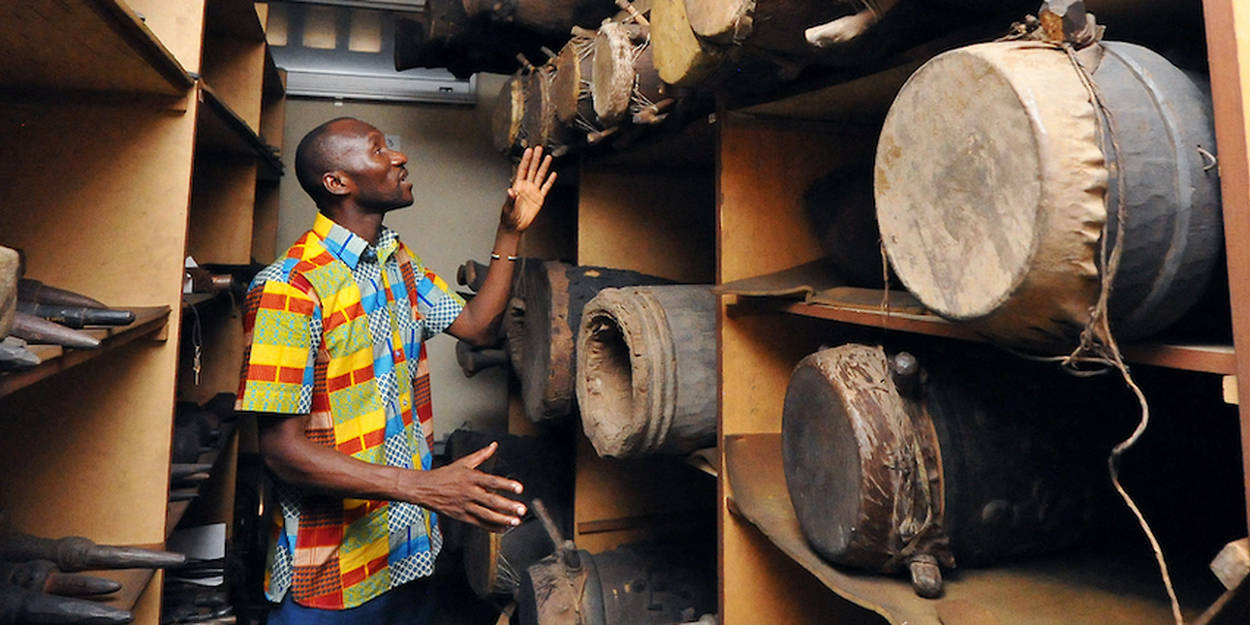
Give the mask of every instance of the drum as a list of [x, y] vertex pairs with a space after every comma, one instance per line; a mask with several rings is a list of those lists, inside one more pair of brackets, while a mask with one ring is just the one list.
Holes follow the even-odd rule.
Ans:
[[556, 73], [552, 88], [555, 101], [556, 115], [558, 121], [579, 133], [591, 133], [600, 131], [601, 127], [595, 114], [591, 97], [591, 86], [593, 78], [594, 32], [582, 30], [580, 35], [576, 34], [566, 45], [562, 47], [555, 60]]
[[571, 138], [569, 128], [559, 123], [556, 116], [555, 99], [553, 95], [553, 87], [556, 71], [555, 63], [548, 63], [533, 69], [524, 78], [524, 114], [521, 121], [520, 136], [520, 144], [522, 148], [543, 147], [545, 151], [554, 156], [559, 156], [566, 152]]
[[525, 77], [521, 72], [517, 72], [507, 79], [496, 98], [494, 109], [492, 115], [492, 141], [495, 148], [505, 155], [519, 155], [523, 150], [521, 139], [521, 124], [525, 110]]
[[601, 123], [606, 126], [618, 125], [627, 120], [636, 123], [654, 123], [662, 119], [659, 115], [672, 101], [665, 93], [665, 87], [653, 62], [649, 25], [634, 23], [606, 22], [600, 26], [594, 41], [594, 80], [591, 89], [594, 111]]

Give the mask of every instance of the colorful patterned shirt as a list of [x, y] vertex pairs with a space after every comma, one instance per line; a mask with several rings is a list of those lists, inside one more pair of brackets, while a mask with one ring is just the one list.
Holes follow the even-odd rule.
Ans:
[[[395, 232], [383, 226], [376, 247], [319, 213], [313, 226], [280, 259], [259, 273], [249, 289], [244, 320], [246, 347], [236, 408], [245, 411], [311, 416], [305, 432], [309, 440], [370, 463], [430, 470], [433, 429], [425, 341], [450, 326], [465, 304], [401, 242]], [[298, 604], [323, 609], [340, 609], [358, 606], [390, 589], [431, 573], [442, 542], [435, 513], [408, 503], [338, 498], [305, 494], [278, 481], [276, 492], [279, 507], [265, 580], [266, 596], [279, 603], [289, 590]]]

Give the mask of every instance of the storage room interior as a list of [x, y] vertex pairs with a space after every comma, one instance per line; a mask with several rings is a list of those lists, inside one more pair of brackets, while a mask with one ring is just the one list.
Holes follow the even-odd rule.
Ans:
[[1236, 0], [33, 0], [0, 3], [0, 175], [16, 188], [0, 209], [0, 622], [22, 625], [262, 625], [302, 619], [476, 625], [1041, 625], [1250, 624], [1250, 413], [1242, 413], [1241, 372], [1250, 372], [1250, 4]]

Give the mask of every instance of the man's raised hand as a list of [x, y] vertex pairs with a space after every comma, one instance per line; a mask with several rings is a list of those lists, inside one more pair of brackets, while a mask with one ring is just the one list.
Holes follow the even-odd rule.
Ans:
[[530, 226], [542, 207], [546, 197], [557, 177], [555, 172], [548, 173], [553, 158], [549, 155], [543, 157], [541, 146], [526, 149], [523, 154], [511, 186], [508, 190], [501, 220], [506, 229], [521, 233]]

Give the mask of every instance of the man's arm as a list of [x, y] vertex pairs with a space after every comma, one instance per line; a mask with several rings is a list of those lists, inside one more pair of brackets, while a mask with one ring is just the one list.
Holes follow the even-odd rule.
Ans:
[[494, 343], [509, 298], [515, 262], [507, 259], [517, 254], [521, 234], [530, 226], [542, 207], [546, 197], [556, 178], [556, 173], [547, 174], [551, 163], [551, 155], [543, 158], [541, 146], [524, 152], [501, 212], [500, 222], [492, 251], [501, 258], [492, 259], [482, 286], [446, 331], [456, 337], [478, 346], [486, 346]]
[[304, 432], [309, 419], [307, 415], [286, 415], [255, 413], [258, 421], [261, 453], [268, 468], [281, 480], [306, 492], [342, 497], [409, 502], [430, 509], [440, 514], [492, 530], [501, 530], [519, 523], [526, 510], [524, 505], [496, 492], [520, 493], [523, 487], [519, 482], [476, 470], [498, 447], [494, 443], [447, 466], [429, 471], [413, 470], [368, 463], [308, 440]]

